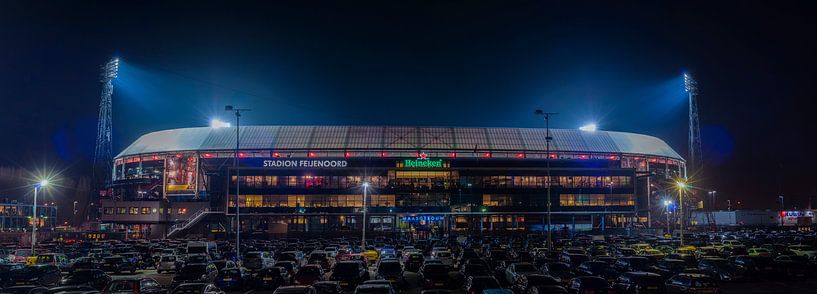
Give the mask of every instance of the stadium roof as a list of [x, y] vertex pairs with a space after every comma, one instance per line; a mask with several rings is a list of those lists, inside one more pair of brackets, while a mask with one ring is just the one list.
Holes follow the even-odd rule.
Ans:
[[[241, 126], [241, 149], [248, 150], [424, 150], [531, 151], [546, 151], [546, 130], [542, 128], [488, 128], [432, 127], [368, 126]], [[640, 134], [605, 131], [584, 131], [573, 129], [551, 129], [553, 140], [550, 147], [552, 152], [581, 152], [649, 155], [684, 160], [681, 156], [660, 138]], [[235, 146], [235, 128], [198, 127], [174, 129], [153, 132], [143, 135], [119, 154], [117, 158], [131, 155], [180, 151], [201, 151], [233, 150]]]

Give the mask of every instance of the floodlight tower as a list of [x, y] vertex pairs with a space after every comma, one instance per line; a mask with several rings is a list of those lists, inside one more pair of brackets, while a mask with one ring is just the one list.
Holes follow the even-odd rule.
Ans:
[[100, 67], [100, 81], [103, 85], [99, 107], [98, 118], [98, 125], [94, 159], [93, 182], [94, 188], [96, 192], [93, 199], [97, 199], [99, 190], [105, 189], [110, 185], [113, 173], [112, 162], [112, 100], [113, 86], [112, 81], [118, 76], [119, 58], [115, 58], [110, 60]]
[[685, 90], [688, 94], [689, 106], [689, 130], [688, 149], [689, 159], [687, 169], [688, 171], [699, 172], [703, 164], [699, 120], [698, 103], [697, 105], [698, 90], [697, 83], [690, 74], [684, 72], [684, 78]]

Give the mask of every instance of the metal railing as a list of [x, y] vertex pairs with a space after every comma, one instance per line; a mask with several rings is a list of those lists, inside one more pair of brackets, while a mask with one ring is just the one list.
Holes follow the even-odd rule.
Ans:
[[181, 231], [188, 229], [200, 221], [205, 216], [210, 213], [221, 213], [223, 212], [212, 211], [208, 208], [204, 208], [199, 210], [194, 213], [188, 218], [181, 222], [173, 225], [170, 229], [167, 235], [168, 238], [172, 237], [172, 236]]

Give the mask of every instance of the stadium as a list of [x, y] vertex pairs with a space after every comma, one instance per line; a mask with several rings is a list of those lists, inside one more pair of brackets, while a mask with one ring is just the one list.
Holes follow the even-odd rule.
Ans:
[[[284, 234], [297, 236], [359, 234], [364, 225], [371, 234], [409, 235], [419, 238], [457, 233], [498, 233], [541, 232], [547, 229], [547, 207], [550, 194], [552, 231], [570, 231], [646, 227], [653, 226], [652, 214], [673, 180], [686, 175], [685, 160], [662, 140], [651, 136], [623, 132], [550, 129], [551, 140], [548, 145], [547, 129], [371, 126], [242, 126], [239, 131], [227, 126], [172, 129], [144, 134], [114, 158], [112, 186], [99, 201], [100, 224], [112, 232], [125, 232], [129, 238], [157, 238], [186, 235], [210, 237], [234, 233], [237, 189], [242, 234], [257, 235]], [[235, 162], [237, 132], [240, 138], [239, 161]]]

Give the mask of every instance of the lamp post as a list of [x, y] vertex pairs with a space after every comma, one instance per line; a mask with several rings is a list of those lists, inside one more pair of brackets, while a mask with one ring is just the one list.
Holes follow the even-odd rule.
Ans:
[[243, 109], [235, 108], [230, 105], [226, 105], [224, 110], [234, 112], [236, 120], [236, 144], [233, 165], [236, 172], [236, 195], [235, 199], [236, 223], [236, 244], [235, 253], [236, 262], [238, 262], [240, 257], [240, 232], [241, 228], [240, 219], [240, 205], [239, 201], [240, 189], [239, 150], [240, 146], [240, 122], [241, 112], [248, 111], [252, 111], [249, 109]]
[[77, 207], [78, 201], [74, 201], [73, 204], [73, 218], [74, 226], [76, 226], [76, 221]]
[[550, 117], [555, 115], [558, 113], [549, 112], [545, 112], [541, 110], [536, 110], [534, 114], [543, 116], [546, 123], [546, 158], [547, 188], [547, 240], [548, 250], [550, 253], [553, 249], [551, 229], [552, 228], [551, 215], [551, 208], [552, 204], [551, 197], [552, 181], [550, 171], [550, 143], [552, 139], [551, 134], [550, 136], [549, 121]]
[[34, 192], [32, 210], [32, 218], [33, 222], [32, 224], [31, 247], [32, 256], [35, 256], [36, 237], [37, 223], [37, 200], [38, 192], [49, 184], [48, 180], [42, 180], [34, 186]]
[[366, 220], [367, 204], [366, 206], [367, 198], [367, 191], [369, 186], [369, 182], [365, 182], [362, 184], [363, 188], [363, 210], [362, 231], [361, 248], [361, 252], [365, 250], [366, 228]]
[[667, 223], [667, 233], [670, 233], [671, 227], [670, 229], [671, 224], [670, 219], [670, 213], [669, 208], [672, 204], [672, 201], [668, 200], [665, 200], [664, 203], [666, 215]]
[[684, 247], [684, 231], [683, 233], [684, 227], [684, 216], [683, 205], [684, 203], [683, 198], [683, 194], [684, 190], [687, 186], [686, 182], [681, 181], [677, 181], [676, 184], [677, 188], [678, 186], [679, 196], [679, 208], [680, 230], [679, 228], [680, 236], [680, 245]]

